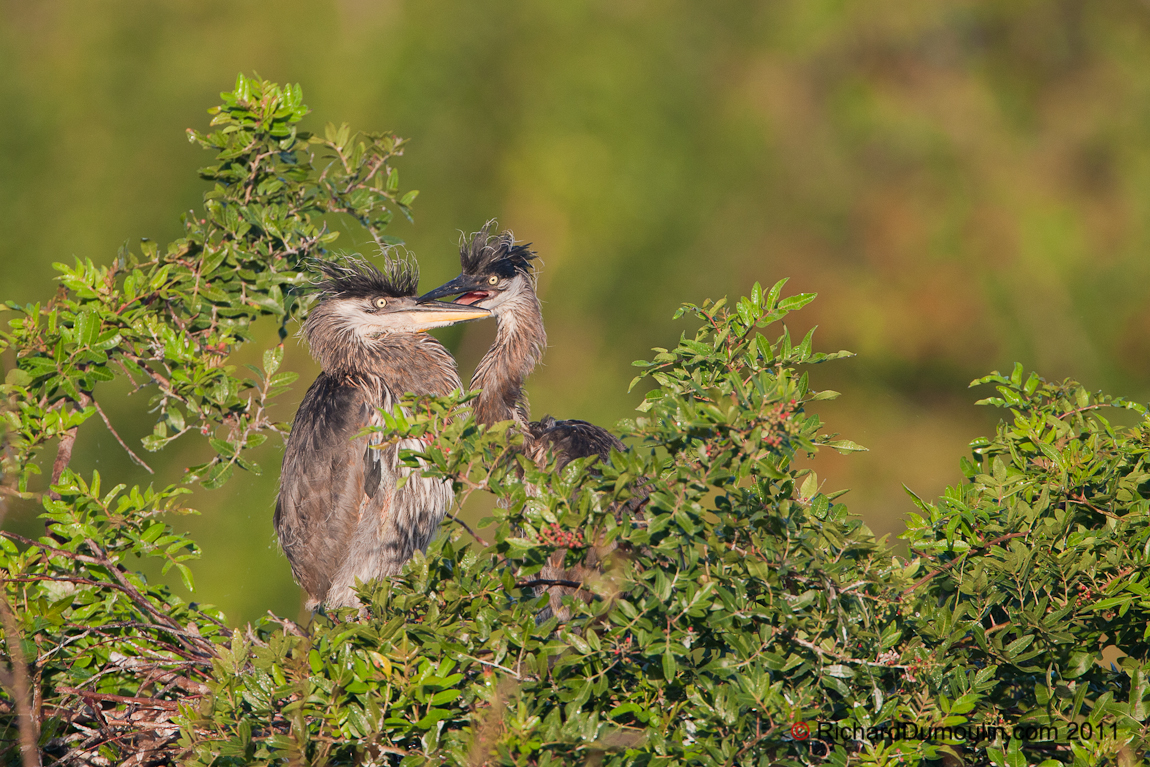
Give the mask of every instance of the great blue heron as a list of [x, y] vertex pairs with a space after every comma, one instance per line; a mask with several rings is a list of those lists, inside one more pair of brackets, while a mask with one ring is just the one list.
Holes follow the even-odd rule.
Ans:
[[[362, 261], [350, 260], [346, 265], [324, 264], [318, 302], [305, 321], [304, 332], [312, 354], [323, 370], [303, 398], [286, 444], [274, 520], [277, 535], [297, 581], [308, 594], [307, 608], [357, 606], [354, 583], [397, 573], [414, 552], [427, 547], [453, 498], [450, 482], [427, 478], [399, 464], [399, 449], [423, 447], [419, 441], [402, 441], [379, 450], [383, 435], [356, 436], [369, 425], [382, 425], [379, 408], [390, 408], [404, 393], [444, 395], [462, 386], [453, 357], [426, 330], [490, 316], [486, 309], [449, 303], [421, 304], [414, 298], [419, 275], [413, 262], [388, 261], [383, 272]], [[396, 488], [399, 476], [409, 477], [403, 487]]]
[[[496, 339], [477, 367], [469, 388], [481, 390], [473, 408], [478, 422], [488, 425], [511, 419], [525, 439], [525, 453], [542, 465], [553, 455], [560, 470], [574, 459], [594, 456], [602, 460], [608, 459], [612, 449], [623, 451], [624, 444], [606, 429], [582, 420], [558, 420], [548, 416], [531, 422], [523, 382], [540, 360], [547, 343], [531, 262], [536, 257], [527, 244], [516, 244], [510, 231], [493, 235], [494, 222], [489, 222], [482, 230], [463, 242], [460, 251], [462, 271], [458, 277], [420, 297], [420, 303], [457, 295], [456, 303], [488, 309], [497, 321]], [[600, 553], [593, 547], [586, 561], [572, 569], [563, 569], [565, 550], [555, 552], [539, 574], [543, 580], [580, 581], [597, 565]], [[560, 604], [562, 596], [576, 591], [566, 585], [549, 587], [551, 611], [565, 621], [570, 612]], [[578, 592], [582, 598], [591, 598], [586, 592]]]
[[507, 420], [513, 420], [526, 439], [528, 452], [536, 459], [544, 459], [548, 451], [554, 452], [560, 468], [576, 458], [595, 456], [607, 459], [611, 449], [625, 449], [620, 440], [603, 428], [582, 420], [558, 420], [548, 416], [539, 421], [531, 422], [523, 382], [541, 359], [546, 345], [546, 336], [531, 263], [536, 257], [527, 244], [516, 244], [510, 231], [492, 235], [493, 221], [462, 244], [460, 252], [462, 270], [459, 276], [419, 298], [421, 304], [448, 296], [459, 296], [454, 302], [486, 309], [497, 319], [496, 339], [478, 365], [469, 388], [481, 390], [474, 407], [477, 422], [488, 425]]

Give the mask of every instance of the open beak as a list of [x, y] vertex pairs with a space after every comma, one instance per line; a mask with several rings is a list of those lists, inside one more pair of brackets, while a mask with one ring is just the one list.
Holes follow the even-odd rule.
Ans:
[[491, 316], [489, 310], [460, 304], [440, 302], [441, 303], [417, 304], [404, 311], [413, 326], [422, 330], [448, 326], [463, 322], [473, 321]]
[[[443, 297], [470, 294], [483, 294], [475, 300], [481, 300], [489, 296], [487, 291], [483, 290], [479, 282], [472, 278], [461, 275], [447, 283], [419, 297], [416, 302], [423, 304]], [[459, 301], [460, 304], [469, 304], [475, 301]]]

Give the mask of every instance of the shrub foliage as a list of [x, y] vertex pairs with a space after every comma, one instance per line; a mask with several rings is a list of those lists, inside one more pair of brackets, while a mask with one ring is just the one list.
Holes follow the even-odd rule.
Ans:
[[[42, 502], [47, 532], [36, 541], [0, 530], [3, 639], [0, 754], [10, 763], [330, 764], [807, 764], [966, 763], [1007, 765], [1134, 762], [1146, 744], [1150, 553], [1149, 426], [1142, 406], [1016, 372], [985, 378], [1000, 394], [983, 402], [1010, 411], [993, 438], [974, 442], [961, 482], [909, 519], [906, 558], [874, 538], [800, 460], [818, 449], [861, 449], [826, 432], [811, 404], [837, 395], [810, 387], [807, 367], [847, 355], [814, 352], [811, 337], [791, 339], [784, 319], [814, 298], [755, 286], [748, 298], [682, 307], [688, 326], [674, 349], [657, 349], [634, 382], [650, 386], [635, 419], [620, 425], [630, 447], [605, 464], [577, 461], [560, 470], [526, 462], [506, 428], [481, 429], [466, 412], [468, 396], [406, 402], [387, 415], [389, 435], [423, 437], [428, 448], [405, 459], [471, 493], [498, 495], [489, 541], [450, 521], [435, 544], [393, 580], [363, 585], [364, 610], [316, 617], [307, 627], [272, 617], [236, 630], [215, 609], [186, 603], [132, 569], [129, 555], [156, 559], [191, 583], [196, 545], [166, 524], [195, 483], [215, 489], [239, 469], [259, 471], [244, 452], [285, 427], [268, 419], [266, 404], [295, 379], [279, 369], [289, 319], [305, 312], [309, 260], [326, 258], [336, 220], [359, 222], [380, 245], [393, 212], [407, 214], [415, 192], [400, 193], [393, 163], [403, 140], [328, 126], [323, 138], [297, 130], [306, 110], [299, 90], [242, 77], [213, 112], [213, 132], [189, 136], [216, 154], [202, 213], [185, 218], [185, 236], [164, 249], [147, 242], [106, 266], [87, 261], [61, 267], [61, 291], [46, 305], [17, 306], [0, 343], [14, 361], [5, 378], [3, 493]], [[157, 423], [142, 447], [153, 452], [186, 433], [208, 439], [215, 457], [165, 489], [113, 486], [68, 468], [77, 431], [102, 412], [97, 384], [119, 376], [150, 393]], [[540, 617], [549, 595], [540, 569], [556, 550], [572, 565], [597, 561], [566, 621]], [[263, 366], [240, 372], [227, 361], [261, 316], [278, 324], [281, 345], [263, 350]], [[51, 462], [51, 476], [41, 491], [34, 476]], [[1133, 427], [1106, 420], [1119, 411]]]

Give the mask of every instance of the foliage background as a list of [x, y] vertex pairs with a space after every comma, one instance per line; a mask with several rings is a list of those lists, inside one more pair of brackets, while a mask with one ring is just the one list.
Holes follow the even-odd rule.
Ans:
[[[813, 0], [711, 3], [589, 2], [283, 2], [274, 6], [215, 2], [0, 4], [0, 286], [19, 302], [47, 298], [52, 262], [79, 256], [108, 264], [125, 238], [146, 236], [165, 244], [179, 235], [177, 212], [197, 206], [205, 187], [193, 173], [210, 158], [183, 139], [185, 128], [205, 128], [205, 109], [240, 70], [303, 86], [316, 116], [312, 130], [331, 119], [414, 138], [400, 164], [404, 187], [420, 189], [414, 224], [393, 227], [418, 256], [429, 288], [456, 273], [455, 238], [493, 216], [539, 247], [551, 350], [530, 385], [534, 411], [611, 423], [630, 414], [639, 397], [625, 394], [630, 362], [674, 341], [668, 318], [679, 302], [746, 292], [751, 281], [791, 276], [790, 290], [821, 293], [792, 331], [819, 324], [819, 348], [855, 350], [859, 358], [819, 370], [815, 385], [848, 393], [821, 409], [832, 428], [872, 449], [868, 455], [817, 459], [828, 489], [853, 488], [844, 500], [879, 531], [897, 530], [912, 507], [900, 484], [929, 499], [958, 479], [957, 457], [999, 414], [974, 406], [966, 381], [1019, 360], [1049, 378], [1070, 377], [1142, 401], [1150, 394], [1150, 226], [1150, 4], [1128, 1], [856, 3]], [[220, 605], [237, 624], [271, 609], [292, 615], [299, 595], [270, 535], [275, 470], [261, 478], [239, 475], [221, 491], [195, 499], [204, 514], [190, 522], [206, 556], [195, 568], [200, 599]], [[73, 466], [141, 477], [110, 435], [96, 427], [82, 437]], [[474, 324], [447, 338], [469, 372], [494, 329]], [[305, 373], [280, 417], [287, 418], [315, 369], [303, 348], [290, 342], [285, 368]], [[148, 431], [136, 401], [109, 415], [127, 437]], [[207, 448], [189, 440], [154, 457], [180, 467]], [[36, 528], [35, 509], [9, 503], [4, 526]], [[278, 446], [268, 441], [261, 463], [274, 467]]]

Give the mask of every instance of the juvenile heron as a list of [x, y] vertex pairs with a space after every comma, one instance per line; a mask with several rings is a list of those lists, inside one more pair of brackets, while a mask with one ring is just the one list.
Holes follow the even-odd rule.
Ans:
[[[303, 326], [307, 342], [322, 371], [303, 398], [287, 440], [274, 519], [275, 530], [295, 578], [308, 594], [307, 608], [357, 606], [354, 583], [396, 574], [416, 550], [423, 550], [431, 540], [453, 498], [450, 482], [425, 477], [399, 463], [399, 450], [423, 447], [418, 440], [401, 441], [382, 449], [372, 447], [386, 442], [384, 435], [357, 436], [366, 426], [383, 424], [378, 409], [389, 408], [405, 393], [444, 395], [462, 386], [453, 357], [426, 330], [490, 316], [484, 308], [446, 303], [420, 304], [415, 297], [418, 275], [414, 264], [389, 260], [383, 272], [366, 263], [353, 260], [346, 265], [324, 264], [319, 299]], [[395, 486], [402, 475], [408, 478], [402, 487]]]
[[[523, 382], [540, 360], [547, 343], [531, 262], [536, 257], [526, 244], [516, 244], [510, 231], [492, 235], [493, 221], [462, 244], [460, 254], [462, 270], [458, 277], [420, 297], [420, 303], [458, 294], [456, 303], [488, 309], [497, 321], [496, 339], [477, 367], [469, 388], [481, 390], [474, 407], [477, 421], [487, 425], [511, 419], [525, 438], [525, 451], [537, 464], [543, 464], [554, 454], [559, 470], [575, 459], [594, 456], [606, 461], [612, 449], [625, 450], [623, 443], [606, 429], [582, 420], [558, 420], [546, 415], [541, 421], [531, 421]], [[542, 579], [582, 582], [598, 565], [602, 553], [594, 546], [583, 564], [564, 570], [565, 550], [556, 550], [539, 574]], [[550, 586], [550, 611], [565, 622], [571, 612], [561, 604], [562, 596], [577, 592], [569, 586]], [[589, 592], [578, 591], [580, 598], [591, 600]]]
[[461, 245], [460, 255], [462, 270], [459, 276], [419, 298], [421, 303], [448, 296], [458, 296], [455, 303], [487, 309], [497, 320], [497, 331], [495, 341], [477, 367], [470, 384], [471, 389], [482, 389], [474, 405], [477, 422], [488, 425], [507, 420], [513, 421], [526, 438], [528, 454], [536, 460], [544, 460], [549, 450], [554, 452], [560, 469], [575, 458], [597, 456], [606, 460], [612, 448], [622, 450], [624, 445], [606, 429], [582, 420], [558, 420], [546, 415], [541, 421], [530, 421], [528, 402], [522, 384], [541, 359], [546, 345], [546, 336], [531, 263], [536, 257], [527, 244], [516, 244], [510, 231], [492, 235], [494, 221]]

